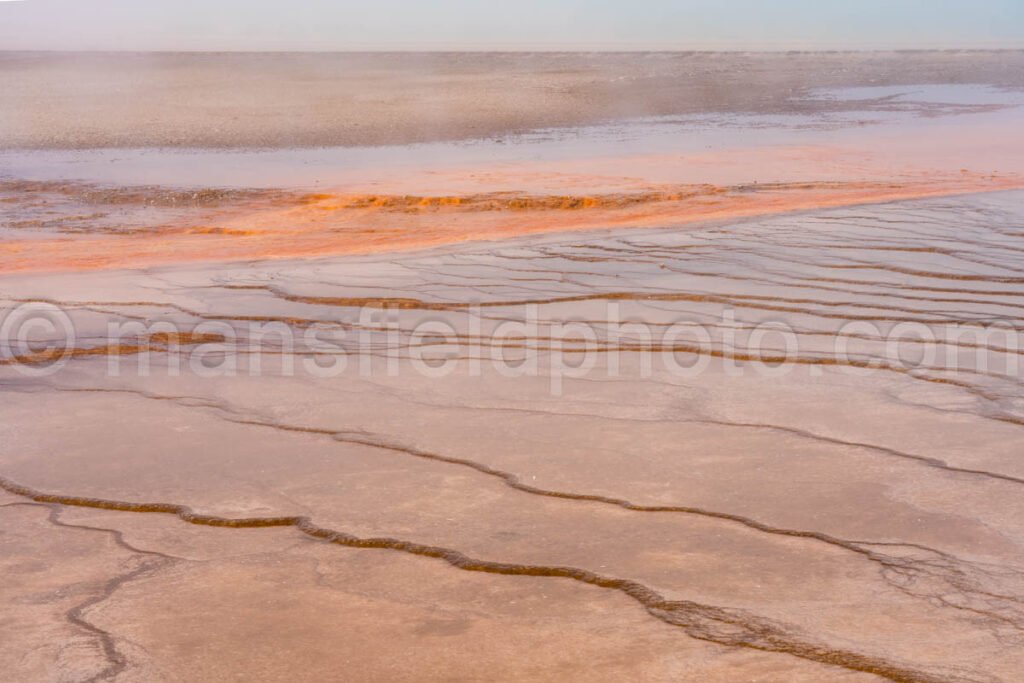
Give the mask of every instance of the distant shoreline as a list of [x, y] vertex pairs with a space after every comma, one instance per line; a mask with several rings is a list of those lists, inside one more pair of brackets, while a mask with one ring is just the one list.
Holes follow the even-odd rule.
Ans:
[[803, 96], [812, 89], [866, 86], [973, 83], [1024, 89], [1024, 51], [884, 51], [880, 52], [489, 52], [263, 52], [0, 52], [0, 149], [192, 148], [213, 149], [275, 149], [344, 146], [373, 146], [487, 138], [544, 129], [582, 126], [642, 117], [713, 113], [808, 114], [845, 111], [842, 103], [808, 102]]

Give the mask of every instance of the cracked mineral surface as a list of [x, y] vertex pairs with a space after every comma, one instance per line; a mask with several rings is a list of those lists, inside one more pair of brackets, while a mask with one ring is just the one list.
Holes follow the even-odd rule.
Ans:
[[[1024, 105], [1016, 53], [926, 54], [809, 58], [693, 55], [691, 72], [664, 56], [655, 71], [671, 93], [704, 93], [705, 100], [616, 112], [588, 78], [654, 69], [650, 56], [486, 58], [540, 88], [581, 79], [584, 101], [555, 99], [535, 114], [490, 118], [471, 106], [443, 127], [408, 103], [390, 112], [402, 125], [374, 128], [365, 146], [353, 147], [348, 122], [366, 114], [358, 107], [285, 135], [274, 116], [234, 128], [218, 146], [196, 131], [186, 145], [162, 144], [179, 129], [162, 119], [139, 129], [129, 115], [127, 146], [96, 120], [78, 129], [57, 114], [0, 134], [0, 672], [11, 681], [563, 680], [1013, 682], [1024, 672], [1024, 345]], [[767, 99], [700, 88], [711, 74], [753, 62], [792, 87]], [[464, 63], [433, 65], [480, 98], [481, 75]], [[59, 59], [1, 59], [0, 83], [30, 62], [52, 79]], [[218, 75], [238, 56], [163, 64]], [[423, 74], [395, 65], [377, 89], [406, 88]], [[38, 93], [20, 91], [0, 111], [32, 112]]]

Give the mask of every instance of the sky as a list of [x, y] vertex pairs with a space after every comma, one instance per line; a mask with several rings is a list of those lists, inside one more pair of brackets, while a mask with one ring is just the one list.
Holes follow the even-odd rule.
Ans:
[[761, 49], [1024, 48], [1024, 0], [363, 0], [0, 0], [0, 49], [117, 50], [399, 50], [718, 49]]

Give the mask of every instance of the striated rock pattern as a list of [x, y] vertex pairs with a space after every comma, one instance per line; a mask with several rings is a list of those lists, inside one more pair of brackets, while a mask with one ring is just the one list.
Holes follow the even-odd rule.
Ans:
[[1024, 398], [1020, 370], [1024, 301], [1024, 193], [1013, 191], [844, 208], [674, 229], [641, 229], [534, 236], [403, 253], [3, 277], [0, 315], [8, 327], [31, 315], [54, 322], [6, 339], [0, 364], [0, 560], [5, 578], [0, 594], [12, 617], [0, 624], [0, 658], [13, 680], [423, 679], [1015, 681], [1024, 669]]

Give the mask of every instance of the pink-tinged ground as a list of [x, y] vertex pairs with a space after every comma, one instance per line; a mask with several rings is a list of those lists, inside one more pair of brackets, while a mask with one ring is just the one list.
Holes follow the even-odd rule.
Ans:
[[[935, 54], [898, 56], [695, 56], [700, 83], [660, 70], [691, 65], [690, 57], [531, 57], [542, 105], [530, 122], [575, 126], [611, 113], [621, 93], [704, 93], [709, 119], [578, 128], [499, 140], [367, 149], [240, 151], [105, 150], [0, 152], [0, 574], [0, 676], [20, 681], [568, 680], [573, 681], [1013, 683], [1024, 668], [1024, 391], [1020, 371], [1024, 307], [1024, 143], [1015, 91], [956, 87], [909, 97], [877, 92], [856, 107], [781, 84], [847, 78], [853, 86], [911, 65], [928, 81], [983, 63], [988, 83], [1020, 79], [1019, 56]], [[152, 58], [179, 85], [125, 112], [127, 141], [210, 143], [211, 128], [185, 124], [229, 120], [251, 100], [232, 89], [216, 108], [203, 96], [183, 102], [174, 126], [158, 103], [171, 92], [200, 93], [271, 58], [248, 56], [202, 58]], [[343, 142], [366, 111], [409, 111], [409, 92], [285, 125], [308, 83], [285, 68], [249, 119], [222, 134], [225, 147], [292, 137]], [[418, 122], [442, 119], [448, 139], [459, 121], [502, 136], [518, 128], [488, 109], [491, 66], [513, 58], [490, 56], [429, 78], [413, 68], [400, 84], [478, 107], [446, 118], [437, 102]], [[52, 110], [7, 129], [9, 139], [85, 148], [122, 139], [78, 65], [64, 96], [81, 103], [81, 126]], [[0, 112], [46, 101], [51, 58], [0, 59], [0, 82], [22, 83]], [[408, 142], [420, 133], [409, 121], [393, 131], [386, 121], [372, 130], [375, 142]], [[765, 82], [756, 91], [722, 78], [739, 64]], [[364, 83], [372, 101], [380, 71], [335, 77], [320, 80]], [[599, 84], [566, 68], [566, 62], [610, 76]], [[88, 72], [105, 88], [120, 81], [116, 70]], [[367, 57], [294, 57], [307, 66]], [[783, 121], [756, 110], [765, 100], [789, 113]]]

